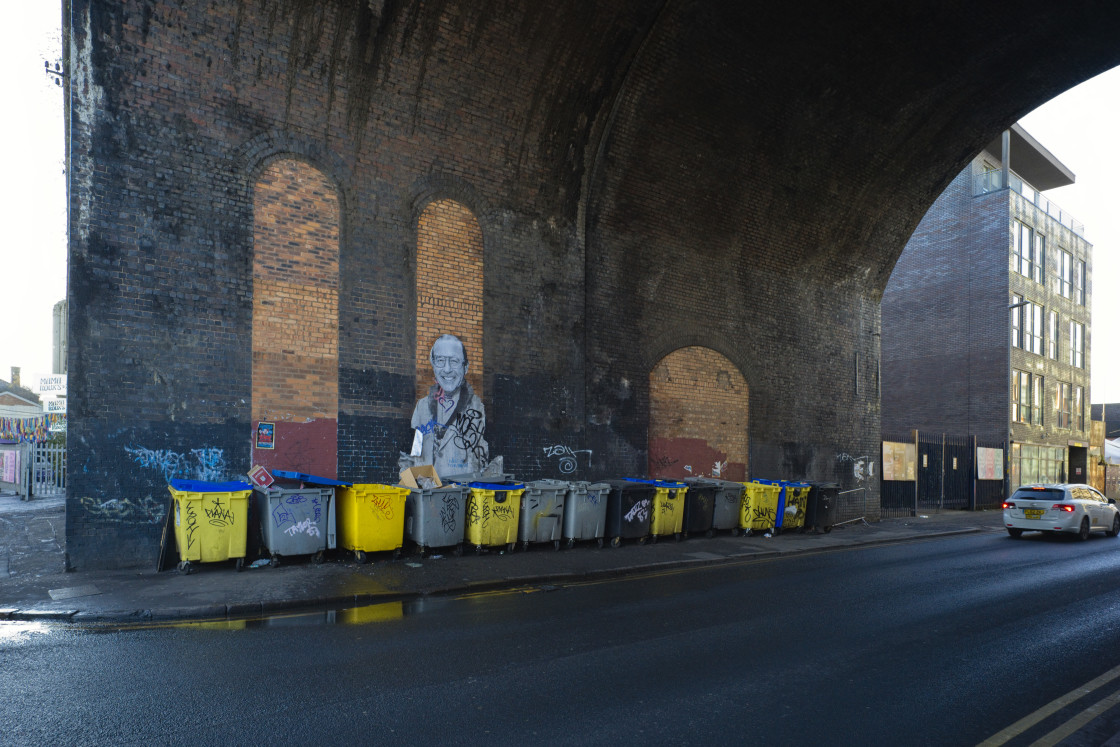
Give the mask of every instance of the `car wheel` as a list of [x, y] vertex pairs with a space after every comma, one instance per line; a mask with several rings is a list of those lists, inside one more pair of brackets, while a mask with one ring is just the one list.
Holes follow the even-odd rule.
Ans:
[[1020, 528], [1014, 528], [1008, 527], [1007, 531], [1011, 538], [1016, 539], [1020, 538], [1022, 535], [1024, 530]]
[[1112, 537], [1117, 537], [1120, 533], [1120, 514], [1115, 514], [1112, 524], [1112, 528], [1106, 532], [1107, 536]]
[[1080, 541], [1084, 541], [1088, 539], [1090, 532], [1090, 523], [1087, 516], [1082, 518], [1082, 520], [1077, 537]]

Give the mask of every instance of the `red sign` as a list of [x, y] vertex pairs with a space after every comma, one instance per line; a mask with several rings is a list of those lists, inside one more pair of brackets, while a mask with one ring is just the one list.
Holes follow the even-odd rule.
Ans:
[[248, 476], [253, 483], [259, 487], [266, 488], [273, 484], [274, 480], [268, 471], [262, 466], [255, 466], [249, 471]]

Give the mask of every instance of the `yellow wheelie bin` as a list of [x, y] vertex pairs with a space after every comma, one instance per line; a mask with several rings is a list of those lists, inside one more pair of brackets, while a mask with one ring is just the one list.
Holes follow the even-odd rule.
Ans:
[[778, 521], [778, 507], [783, 487], [779, 483], [769, 480], [757, 479], [744, 484], [745, 490], [740, 512], [739, 525], [746, 536], [755, 531], [769, 532], [774, 530]]
[[212, 482], [172, 479], [168, 488], [174, 501], [174, 518], [175, 536], [180, 554], [179, 571], [191, 573], [191, 562], [216, 562], [236, 559], [237, 571], [242, 569], [246, 553], [249, 497], [254, 486], [245, 482]]
[[367, 553], [392, 551], [394, 559], [399, 557], [404, 537], [405, 503], [410, 490], [406, 487], [377, 484], [356, 484], [337, 488], [336, 494], [338, 517], [338, 544], [342, 549], [353, 551], [357, 562], [362, 563], [367, 560]]
[[782, 481], [782, 498], [779, 505], [777, 527], [784, 531], [803, 530], [805, 521], [808, 498], [811, 487], [809, 483], [786, 481]]
[[469, 482], [468, 486], [470, 490], [466, 506], [465, 542], [474, 546], [476, 553], [481, 553], [484, 547], [506, 547], [510, 552], [514, 549], [518, 536], [521, 496], [525, 491], [525, 485], [516, 483], [504, 484]]

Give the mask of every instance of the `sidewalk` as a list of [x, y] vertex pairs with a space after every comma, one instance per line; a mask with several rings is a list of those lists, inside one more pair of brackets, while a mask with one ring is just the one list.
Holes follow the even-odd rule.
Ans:
[[769, 538], [759, 535], [733, 537], [722, 531], [713, 537], [665, 538], [641, 546], [631, 541], [614, 550], [591, 542], [556, 551], [551, 544], [531, 546], [528, 551], [449, 554], [421, 558], [406, 551], [398, 561], [376, 557], [366, 565], [357, 564], [347, 552], [331, 551], [320, 566], [302, 558], [284, 559], [278, 567], [249, 568], [237, 573], [232, 562], [197, 565], [195, 573], [155, 572], [155, 557], [148, 569], [64, 572], [65, 501], [60, 497], [21, 502], [16, 496], [0, 495], [0, 619], [126, 622], [251, 616], [288, 610], [365, 605], [420, 596], [552, 584], [662, 570], [983, 531], [1003, 531], [1000, 511], [956, 512], [892, 519], [869, 524], [858, 521], [835, 527], [830, 533], [786, 533]]

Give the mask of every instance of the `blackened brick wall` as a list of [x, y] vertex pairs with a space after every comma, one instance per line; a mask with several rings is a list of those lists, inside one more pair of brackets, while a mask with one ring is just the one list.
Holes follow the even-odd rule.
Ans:
[[[1021, 112], [1120, 60], [1102, 10], [1020, 3], [980, 7], [962, 24], [957, 6], [852, 9], [822, 2], [817, 5], [608, 2], [440, 2], [71, 0], [66, 8], [70, 138], [70, 401], [68, 550], [73, 566], [149, 564], [160, 530], [169, 476], [236, 478], [249, 466], [251, 436], [253, 184], [273, 159], [292, 158], [317, 169], [339, 197], [337, 465], [344, 480], [392, 481], [398, 451], [408, 448], [417, 374], [416, 284], [419, 217], [429, 203], [453, 199], [477, 218], [483, 243], [483, 380], [491, 448], [523, 479], [556, 474], [555, 446], [592, 453], [573, 478], [632, 474], [647, 469], [649, 373], [658, 360], [684, 346], [717, 350], [745, 375], [750, 393], [749, 463], [757, 475], [853, 479], [847, 459], [873, 452], [878, 435], [878, 301], [892, 262], [927, 206], [973, 153]], [[990, 79], [1007, 82], [990, 96]]]

